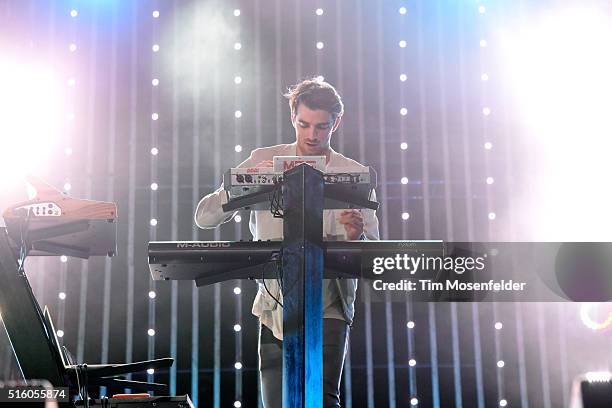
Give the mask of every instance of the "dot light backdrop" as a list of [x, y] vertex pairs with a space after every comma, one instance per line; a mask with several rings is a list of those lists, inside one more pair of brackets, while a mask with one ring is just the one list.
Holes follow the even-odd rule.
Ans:
[[[199, 407], [259, 407], [257, 367], [257, 320], [249, 313], [257, 285], [235, 281], [198, 289], [188, 282], [152, 282], [146, 262], [146, 243], [151, 240], [236, 240], [249, 238], [246, 212], [216, 230], [196, 230], [192, 217], [198, 199], [218, 186], [224, 171], [243, 160], [256, 147], [294, 141], [288, 107], [281, 93], [300, 79], [319, 75], [339, 88], [347, 111], [332, 144], [335, 149], [378, 170], [382, 239], [507, 240], [609, 240], [611, 198], [604, 174], [610, 173], [608, 99], [612, 86], [610, 7], [606, 2], [437, 0], [431, 1], [266, 0], [244, 1], [6, 1], [0, 1], [0, 56], [3, 207], [19, 200], [12, 185], [24, 171], [32, 171], [74, 197], [118, 202], [118, 255], [112, 259], [30, 258], [26, 270], [40, 305], [49, 305], [61, 340], [81, 363], [127, 362], [171, 355], [177, 361], [171, 370], [146, 373], [132, 378], [169, 383], [170, 394], [188, 394]], [[608, 305], [544, 304], [414, 304], [368, 302], [359, 297], [341, 389], [346, 407], [456, 407], [513, 406], [554, 407], [567, 405], [571, 379], [580, 372], [609, 369]], [[17, 378], [18, 372], [4, 333], [0, 336], [0, 379]]]

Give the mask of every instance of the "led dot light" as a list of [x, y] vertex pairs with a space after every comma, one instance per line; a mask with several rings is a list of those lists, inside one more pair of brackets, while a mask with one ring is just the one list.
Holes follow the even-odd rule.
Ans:
[[60, 329], [61, 330], [57, 330], [57, 337], [58, 337], [62, 338], [64, 335], [64, 331]]
[[487, 177], [486, 179], [486, 183], [490, 185], [494, 183], [494, 178], [492, 177]]
[[415, 323], [414, 321], [410, 321], [407, 323], [407, 327], [410, 329], [413, 329], [415, 327]]
[[242, 369], [242, 363], [240, 362], [235, 362], [234, 366], [236, 370], [238, 370]]
[[401, 15], [405, 15], [407, 12], [407, 11], [406, 7], [400, 7], [398, 11]]
[[233, 292], [233, 293], [237, 295], [241, 294], [241, 288], [239, 287], [234, 287]]
[[235, 44], [234, 42], [234, 50], [239, 50], [243, 47], [242, 46], [240, 42], [236, 42]]
[[60, 256], [60, 260], [62, 263], [66, 263], [68, 259], [66, 255], [62, 255]]
[[317, 81], [319, 82], [323, 82], [325, 79], [322, 75], [318, 75], [316, 78]]
[[68, 156], [72, 155], [73, 151], [74, 150], [70, 147], [66, 147], [68, 148], [65, 148], [65, 154]]
[[242, 82], [242, 77], [238, 76], [235, 76], [234, 79], [234, 83], [237, 84], [241, 84]]
[[494, 326], [496, 330], [501, 330], [503, 328], [503, 324], [500, 322], [496, 322]]
[[151, 118], [154, 121], [158, 120], [159, 116], [158, 113], [152, 113]]
[[490, 142], [485, 142], [484, 147], [487, 150], [491, 150], [492, 148], [492, 143]]
[[153, 156], [154, 156], [158, 155], [159, 151], [158, 148], [154, 147], [150, 149], [150, 151]]
[[403, 212], [402, 215], [402, 219], [404, 220], [408, 220], [410, 216], [409, 213], [405, 212]]
[[69, 50], [70, 52], [74, 52], [78, 49], [77, 48], [76, 44], [73, 43], [69, 45]]
[[401, 184], [408, 184], [409, 181], [407, 177], [402, 177], [401, 180]]
[[485, 116], [489, 116], [491, 113], [491, 109], [488, 107], [484, 107], [482, 110], [483, 115]]
[[324, 43], [319, 41], [319, 42], [316, 43], [316, 48], [320, 50], [324, 48]]
[[405, 142], [402, 142], [400, 145], [401, 150], [407, 150], [408, 146], [409, 145]]
[[153, 44], [152, 49], [153, 52], [158, 52], [160, 48], [161, 47], [157, 44]]
[[155, 78], [153, 79], [152, 80], [152, 85], [154, 86], [158, 86], [159, 84], [159, 79]]
[[240, 332], [241, 330], [241, 326], [239, 324], [235, 324], [233, 327], [233, 330], [236, 332]]
[[70, 16], [73, 17], [77, 17], [78, 15], [78, 11], [76, 9], [72, 9], [70, 12]]
[[153, 368], [149, 368], [151, 369], [147, 369], [147, 373], [150, 375], [153, 375], [155, 371]]
[[481, 80], [484, 81], [488, 81], [489, 77], [487, 73], [483, 73], [482, 75], [481, 73]]
[[154, 18], [158, 18], [160, 16], [160, 12], [158, 10], [154, 10], [152, 13], [152, 17]]
[[242, 116], [242, 112], [240, 110], [236, 110], [234, 114], [235, 118], [241, 118]]
[[317, 8], [315, 12], [317, 16], [320, 16], [324, 14], [324, 10], [321, 8]]
[[487, 46], [487, 41], [483, 39], [481, 39], [479, 43], [482, 48], [483, 46], [483, 48]]
[[151, 337], [155, 335], [155, 330], [153, 329], [148, 329], [147, 334]]
[[238, 153], [242, 151], [243, 150], [241, 145], [236, 145], [234, 149], [236, 153], [237, 152]]
[[64, 292], [59, 292], [58, 297], [59, 299], [64, 300], [66, 299], [66, 293]]
[[153, 218], [150, 221], [150, 225], [152, 226], [156, 226], [158, 222], [157, 219]]
[[401, 80], [399, 81], [405, 82], [407, 79], [407, 75], [405, 74], [400, 74], [399, 79]]
[[236, 17], [240, 16], [241, 12], [240, 9], [234, 9], [233, 14]]
[[155, 299], [156, 297], [156, 292], [154, 291], [149, 291], [148, 296], [151, 299]]
[[413, 397], [410, 401], [411, 405], [414, 406], [418, 405], [418, 399], [415, 397]]
[[407, 46], [407, 42], [404, 40], [400, 40], [399, 43], [399, 47], [401, 48], [405, 48]]
[[407, 115], [408, 111], [407, 108], [401, 108], [400, 110], [400, 114], [403, 116]]
[[66, 182], [63, 187], [64, 187], [65, 192], [66, 191], [70, 191], [71, 189], [71, 184], [68, 182]]
[[69, 78], [67, 82], [68, 86], [75, 86], [76, 82], [74, 78]]
[[237, 223], [240, 223], [242, 220], [240, 215], [239, 214], [234, 217], [234, 221]]
[[499, 368], [503, 368], [505, 364], [506, 363], [502, 360], [499, 360], [497, 363], [497, 367]]
[[494, 212], [490, 212], [488, 215], [489, 220], [495, 220], [496, 218], [496, 214]]
[[234, 403], [234, 407], [236, 408], [240, 408], [241, 406], [241, 402], [239, 401], [235, 401]]
[[502, 407], [506, 407], [507, 405], [507, 401], [505, 399], [501, 399], [499, 402], [499, 406]]
[[150, 185], [151, 190], [156, 191], [158, 190], [158, 184], [154, 182]]
[[416, 364], [416, 360], [414, 359], [410, 359], [409, 362], [409, 366], [414, 367]]

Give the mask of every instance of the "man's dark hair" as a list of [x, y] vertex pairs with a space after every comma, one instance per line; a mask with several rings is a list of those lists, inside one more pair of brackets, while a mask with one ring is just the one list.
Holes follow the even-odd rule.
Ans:
[[292, 115], [296, 115], [298, 106], [301, 103], [313, 110], [323, 110], [329, 112], [335, 120], [339, 116], [343, 114], [344, 107], [340, 96], [334, 87], [330, 84], [320, 80], [316, 78], [304, 80], [290, 87], [284, 96], [288, 99]]

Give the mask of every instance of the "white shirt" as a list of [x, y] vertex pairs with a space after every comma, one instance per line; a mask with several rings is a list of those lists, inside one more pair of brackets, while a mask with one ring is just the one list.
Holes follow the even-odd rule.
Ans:
[[[282, 341], [282, 308], [278, 307], [275, 298], [282, 303], [282, 294], [280, 288], [275, 279], [265, 279], [266, 287], [273, 297], [270, 296], [261, 283], [252, 308], [252, 313], [260, 318], [262, 324], [271, 329], [275, 337]], [[227, 202], [227, 196], [222, 185], [219, 189], [204, 197], [198, 204], [195, 215], [195, 222], [201, 228], [214, 228], [221, 224], [230, 220], [237, 213], [224, 213], [221, 206]], [[334, 293], [333, 289], [335, 280], [324, 282], [323, 304], [324, 312], [323, 317], [338, 318], [339, 312], [334, 301], [341, 297], [342, 317], [350, 323], [353, 317], [354, 311], [353, 304], [357, 285], [356, 280], [344, 279], [342, 281], [354, 281], [351, 287], [353, 293], [346, 296], [340, 286], [339, 292]], [[274, 218], [270, 211], [251, 211], [249, 227], [254, 240], [283, 240], [283, 221], [279, 218]], [[252, 151], [250, 157], [240, 164], [238, 168], [253, 167], [264, 160], [272, 160], [274, 156], [296, 156], [296, 143], [291, 143], [256, 149]], [[339, 223], [340, 213], [344, 210], [324, 210], [323, 217], [323, 240], [346, 240], [345, 226]], [[378, 222], [375, 211], [363, 208], [362, 213], [364, 221], [364, 233], [367, 239], [379, 239]], [[326, 167], [365, 167], [359, 163], [336, 152], [332, 149]], [[371, 200], [377, 200], [374, 191]]]

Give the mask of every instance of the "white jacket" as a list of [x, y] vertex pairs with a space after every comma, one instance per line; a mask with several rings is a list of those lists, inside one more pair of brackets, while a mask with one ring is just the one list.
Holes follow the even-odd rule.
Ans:
[[[224, 213], [221, 206], [227, 202], [227, 197], [222, 184], [217, 190], [201, 199], [197, 207], [195, 215], [195, 223], [201, 228], [214, 228], [223, 223], [231, 220], [236, 213]], [[273, 331], [274, 336], [282, 340], [282, 310], [261, 284], [252, 308], [252, 313], [260, 318], [261, 322]], [[283, 221], [279, 218], [274, 218], [270, 211], [251, 211], [249, 227], [254, 240], [283, 240]], [[248, 158], [237, 167], [241, 168], [252, 167], [265, 160], [272, 160], [274, 156], [296, 156], [296, 143], [260, 148], [253, 150]], [[341, 279], [336, 281], [340, 295], [345, 320], [351, 324], [354, 316], [354, 302], [356, 294], [357, 284], [357, 279]], [[339, 216], [342, 210], [324, 210], [323, 217], [323, 226], [324, 240], [346, 240], [346, 233], [343, 225], [339, 223]], [[364, 234], [367, 239], [379, 240], [378, 221], [375, 211], [363, 208], [362, 213], [364, 221]], [[332, 148], [329, 160], [326, 167], [365, 167], [359, 163], [336, 152]], [[282, 295], [276, 281], [272, 279], [266, 279], [266, 285], [269, 291], [282, 303]], [[376, 200], [375, 192], [370, 199]]]

